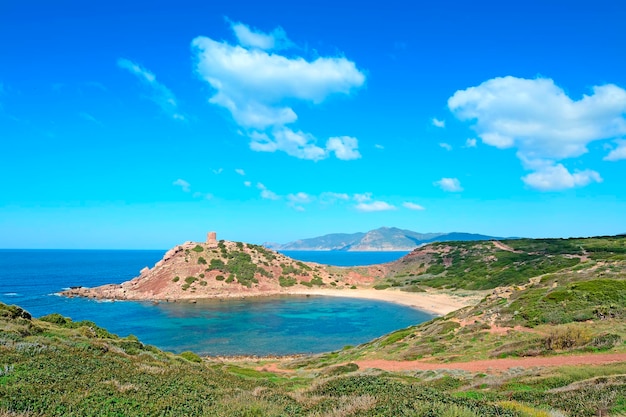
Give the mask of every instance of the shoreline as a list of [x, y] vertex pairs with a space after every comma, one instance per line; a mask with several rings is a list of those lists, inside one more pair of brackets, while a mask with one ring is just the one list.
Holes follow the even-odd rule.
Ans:
[[466, 295], [454, 295], [446, 292], [436, 291], [431, 291], [415, 293], [405, 292], [394, 290], [356, 289], [343, 289], [339, 290], [335, 289], [300, 289], [283, 292], [282, 294], [289, 295], [314, 295], [335, 297], [356, 298], [388, 302], [394, 303], [432, 314], [436, 316], [442, 316], [467, 306], [474, 305], [484, 297], [483, 292], [470, 292]]
[[131, 296], [121, 297], [87, 294], [83, 291], [90, 291], [86, 286], [69, 291], [61, 291], [58, 295], [68, 297], [82, 297], [98, 301], [132, 301], [162, 303], [196, 303], [204, 301], [215, 301], [253, 298], [258, 299], [276, 296], [320, 296], [354, 298], [394, 303], [411, 308], [436, 316], [444, 316], [449, 313], [468, 306], [477, 304], [489, 291], [467, 291], [456, 294], [444, 291], [430, 289], [424, 292], [405, 292], [391, 289], [381, 290], [376, 290], [372, 288], [340, 289], [305, 288], [299, 289], [289, 289], [274, 291], [256, 292], [201, 294], [190, 295], [178, 298], [170, 297]]

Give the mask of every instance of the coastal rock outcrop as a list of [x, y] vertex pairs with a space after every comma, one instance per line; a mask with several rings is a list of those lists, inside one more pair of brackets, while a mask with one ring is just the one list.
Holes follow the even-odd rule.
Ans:
[[63, 291], [62, 295], [118, 300], [144, 300], [167, 301], [271, 295], [292, 292], [309, 288], [350, 288], [368, 286], [374, 282], [374, 278], [365, 272], [359, 273], [351, 269], [334, 267], [307, 262], [300, 262], [259, 245], [246, 244], [241, 242], [217, 241], [215, 232], [209, 232], [206, 242], [186, 242], [167, 251], [161, 260], [151, 268], [143, 268], [138, 276], [129, 281], [119, 284], [109, 284], [93, 288], [79, 287]]

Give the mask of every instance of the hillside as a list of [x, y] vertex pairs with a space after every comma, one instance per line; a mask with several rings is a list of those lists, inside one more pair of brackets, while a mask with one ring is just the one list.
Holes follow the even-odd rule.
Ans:
[[439, 241], [468, 241], [500, 239], [484, 235], [465, 233], [421, 233], [390, 227], [382, 227], [365, 233], [343, 234], [332, 234], [290, 242], [285, 244], [266, 243], [265, 246], [278, 250], [335, 251], [410, 251], [421, 245]]
[[[377, 285], [389, 290], [430, 291], [430, 285], [449, 288], [491, 288], [480, 302], [422, 324], [402, 329], [362, 345], [324, 354], [297, 358], [225, 359], [200, 358], [189, 351], [175, 356], [143, 344], [134, 337], [120, 338], [88, 321], [76, 322], [55, 314], [36, 319], [19, 307], [0, 304], [0, 416], [78, 415], [265, 416], [521, 416], [624, 416], [626, 407], [626, 236], [598, 238], [436, 243], [418, 249], [401, 260], [378, 267]], [[184, 264], [203, 265], [199, 257], [225, 262], [250, 256], [249, 264], [274, 266], [262, 248], [234, 242], [217, 242], [215, 255], [212, 243], [183, 245], [142, 276], [157, 279], [160, 267], [172, 271]], [[230, 282], [251, 290], [256, 284], [245, 275]], [[181, 284], [180, 291], [189, 291], [198, 281]], [[288, 259], [277, 258], [282, 270], [291, 266]], [[135, 295], [147, 290], [136, 278]], [[229, 269], [235, 275], [242, 273], [236, 261]], [[309, 270], [295, 263], [302, 271], [318, 273], [315, 265]], [[343, 273], [359, 275], [349, 268]], [[121, 287], [132, 290], [132, 283]]]
[[346, 268], [334, 268], [322, 265], [297, 261], [262, 246], [237, 242], [209, 240], [205, 242], [187, 242], [168, 251], [163, 258], [151, 268], [144, 268], [138, 277], [120, 284], [111, 284], [93, 288], [78, 287], [62, 292], [67, 296], [79, 296], [106, 299], [131, 300], [155, 300], [172, 301], [186, 299], [236, 297], [279, 294], [298, 289], [323, 288], [354, 288], [358, 286], [371, 284], [375, 279], [365, 270], [364, 275]]
[[491, 292], [476, 305], [456, 311], [427, 323], [402, 330], [373, 342], [340, 353], [334, 360], [338, 361], [369, 357], [406, 360], [429, 358], [439, 361], [461, 361], [473, 359], [513, 356], [535, 356], [567, 351], [626, 350], [626, 236], [580, 239], [518, 240], [493, 244], [493, 242], [436, 244], [415, 251], [403, 259], [388, 265], [386, 284], [412, 292], [431, 285], [461, 288], [473, 287], [492, 288]]

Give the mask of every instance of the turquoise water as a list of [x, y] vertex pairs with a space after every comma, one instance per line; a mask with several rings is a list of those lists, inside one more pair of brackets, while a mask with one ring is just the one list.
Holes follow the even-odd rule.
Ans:
[[328, 265], [339, 266], [357, 266], [377, 264], [389, 262], [396, 260], [410, 252], [404, 251], [380, 252], [367, 252], [329, 251], [279, 251], [287, 256], [306, 262], [315, 262]]
[[133, 334], [144, 342], [172, 352], [191, 350], [201, 354], [220, 355], [279, 355], [324, 352], [362, 343], [397, 329], [428, 320], [431, 316], [420, 311], [389, 303], [366, 300], [330, 297], [279, 297], [221, 301], [204, 301], [197, 303], [101, 302], [86, 299], [61, 297], [54, 294], [70, 286], [95, 286], [107, 283], [119, 283], [135, 277], [141, 268], [152, 265], [164, 255], [163, 251], [0, 250], [0, 302], [21, 305], [35, 316], [57, 312], [76, 320], [90, 320], [121, 336]]

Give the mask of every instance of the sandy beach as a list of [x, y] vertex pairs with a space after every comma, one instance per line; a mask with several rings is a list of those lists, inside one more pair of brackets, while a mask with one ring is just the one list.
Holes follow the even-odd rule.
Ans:
[[283, 294], [302, 295], [316, 295], [367, 299], [391, 302], [403, 305], [440, 316], [445, 315], [451, 312], [470, 305], [474, 305], [485, 296], [485, 292], [470, 291], [454, 294], [447, 292], [432, 290], [425, 292], [414, 293], [395, 290], [355, 289], [301, 289], [284, 292]]

